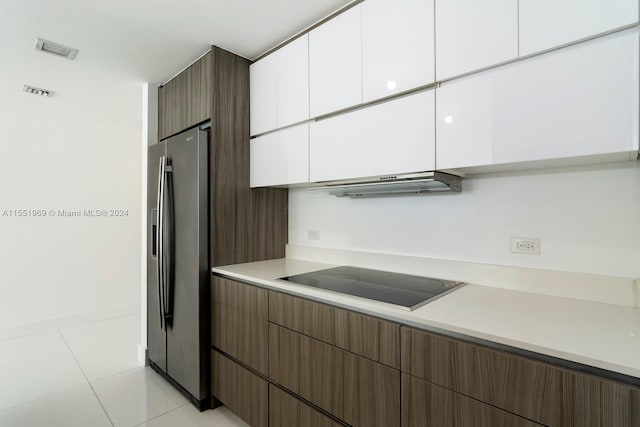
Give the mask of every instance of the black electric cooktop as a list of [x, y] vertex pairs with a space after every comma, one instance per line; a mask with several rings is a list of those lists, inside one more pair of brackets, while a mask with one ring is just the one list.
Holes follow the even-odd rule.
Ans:
[[345, 266], [280, 278], [298, 284], [370, 299], [400, 306], [413, 310], [463, 285], [463, 282], [450, 281], [418, 276]]

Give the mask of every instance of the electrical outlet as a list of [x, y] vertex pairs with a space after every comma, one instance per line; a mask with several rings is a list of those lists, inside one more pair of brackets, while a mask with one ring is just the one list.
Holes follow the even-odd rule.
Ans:
[[540, 250], [541, 240], [538, 238], [533, 238], [511, 237], [511, 252], [519, 254], [540, 255]]
[[319, 230], [308, 230], [308, 240], [318, 240], [320, 239], [319, 234]]

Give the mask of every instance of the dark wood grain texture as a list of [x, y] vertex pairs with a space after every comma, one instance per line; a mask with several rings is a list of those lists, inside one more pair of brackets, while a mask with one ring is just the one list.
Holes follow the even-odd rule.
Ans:
[[269, 324], [269, 378], [340, 419], [344, 417], [344, 392], [343, 388], [344, 366], [344, 355], [340, 350], [305, 336], [274, 325]]
[[446, 337], [402, 326], [402, 371], [417, 377], [546, 425], [562, 425], [562, 371], [549, 365]]
[[163, 139], [181, 132], [199, 123], [209, 120], [211, 113], [211, 85], [212, 81], [211, 66], [211, 53], [208, 53], [185, 70], [165, 85], [159, 89], [158, 98], [158, 124], [159, 138]]
[[268, 321], [234, 309], [216, 302], [212, 307], [212, 343], [213, 347], [231, 356], [264, 375], [268, 375]]
[[270, 323], [269, 328], [269, 376], [272, 380], [333, 415], [353, 426], [400, 426], [400, 378], [399, 371], [282, 327]]
[[256, 427], [268, 427], [268, 385], [266, 381], [217, 352], [212, 350], [212, 395], [250, 425]]
[[213, 276], [212, 300], [226, 306], [246, 313], [261, 319], [268, 320], [268, 293], [270, 292], [265, 289], [217, 276]]
[[269, 320], [275, 323], [346, 350], [392, 367], [399, 370], [400, 346], [400, 328], [398, 324], [351, 311], [272, 291], [269, 298]]
[[212, 81], [212, 117], [210, 163], [210, 179], [211, 195], [210, 206], [211, 248], [210, 253], [212, 266], [218, 266], [284, 257], [287, 240], [287, 215], [288, 189], [249, 189], [249, 61], [236, 55], [214, 46], [211, 53]]
[[640, 427], [640, 389], [565, 370], [563, 378], [564, 425], [571, 426], [600, 427]]
[[274, 385], [270, 383], [269, 388], [269, 427], [340, 427], [343, 425], [310, 406]]
[[211, 342], [213, 346], [264, 375], [268, 375], [268, 291], [257, 287], [214, 276], [212, 281], [211, 306]]
[[345, 400], [344, 411], [344, 421], [351, 425], [358, 426], [400, 426], [400, 375], [399, 371], [374, 362], [349, 352], [344, 352], [344, 396]]
[[466, 427], [470, 426], [479, 427], [535, 427], [541, 425], [510, 413], [422, 380], [410, 376], [402, 373], [402, 427]]

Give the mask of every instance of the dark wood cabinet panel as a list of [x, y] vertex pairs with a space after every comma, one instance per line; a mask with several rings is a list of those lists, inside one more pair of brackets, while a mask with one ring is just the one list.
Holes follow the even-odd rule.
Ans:
[[288, 234], [288, 189], [250, 189], [249, 140], [249, 61], [222, 49], [214, 46], [211, 53], [211, 64], [213, 76], [211, 117], [212, 121], [210, 155], [210, 212], [211, 246], [210, 250], [211, 266], [228, 265], [284, 257]]
[[270, 323], [269, 328], [269, 376], [272, 380], [333, 415], [353, 426], [384, 426], [391, 427], [400, 425], [400, 378], [399, 371], [350, 353], [320, 341]]
[[269, 384], [269, 427], [341, 427], [342, 425], [276, 386]]
[[549, 365], [499, 351], [402, 326], [402, 371], [417, 377], [546, 425], [562, 425], [562, 371]]
[[268, 291], [264, 289], [221, 277], [219, 276], [213, 276], [213, 282], [212, 299], [213, 301], [262, 319], [268, 320]]
[[371, 361], [351, 353], [344, 352], [344, 421], [351, 425], [366, 426], [400, 426], [400, 372], [383, 365]]
[[215, 302], [212, 307], [212, 345], [216, 348], [233, 357], [264, 375], [268, 374], [268, 351], [267, 347], [268, 337], [268, 321]]
[[430, 383], [402, 373], [402, 427], [465, 427], [469, 426], [480, 427], [535, 427], [541, 425], [526, 419]]
[[571, 426], [600, 427], [640, 427], [640, 389], [573, 372], [565, 371], [563, 379], [564, 425]]
[[211, 331], [211, 342], [214, 347], [261, 373], [267, 376], [268, 366], [268, 291], [257, 287], [247, 285], [220, 277], [214, 276], [212, 280]]
[[187, 122], [189, 127], [207, 120], [211, 117], [212, 95], [212, 70], [211, 66], [212, 58], [211, 51], [202, 58], [186, 69], [186, 77], [187, 99], [186, 103], [187, 109]]
[[394, 323], [346, 310], [277, 292], [270, 292], [269, 305], [269, 321], [284, 326], [288, 328], [389, 366], [399, 369], [400, 345], [400, 326]]
[[212, 355], [212, 395], [250, 425], [256, 427], [268, 427], [268, 382], [217, 352], [213, 350]]
[[340, 419], [344, 418], [344, 352], [338, 349], [308, 337], [271, 324], [269, 324], [269, 378]]
[[211, 86], [212, 82], [211, 63], [211, 53], [208, 53], [158, 90], [158, 124], [159, 138], [163, 139], [209, 119], [211, 115]]

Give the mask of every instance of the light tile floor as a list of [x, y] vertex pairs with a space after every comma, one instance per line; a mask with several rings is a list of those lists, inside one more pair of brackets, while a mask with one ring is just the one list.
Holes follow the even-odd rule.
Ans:
[[140, 315], [124, 315], [106, 320], [77, 321], [54, 328], [23, 328], [21, 333], [6, 331], [0, 332], [0, 426], [5, 427], [94, 427], [129, 427], [138, 426], [161, 427], [247, 427], [245, 423], [224, 407], [200, 413], [163, 378], [137, 360], [138, 344], [140, 340]]

